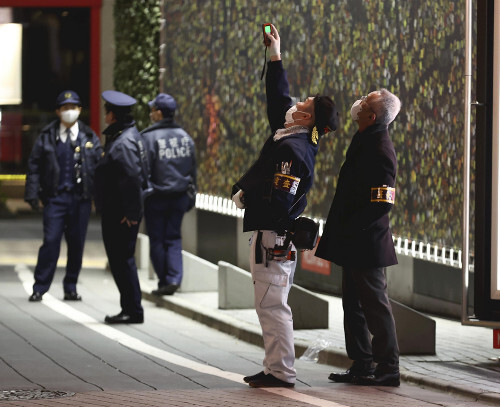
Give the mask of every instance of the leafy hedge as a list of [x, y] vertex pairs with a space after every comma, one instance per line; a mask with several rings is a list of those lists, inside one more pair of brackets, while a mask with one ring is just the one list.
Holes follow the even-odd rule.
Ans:
[[272, 22], [278, 27], [282, 41], [282, 55], [293, 95], [302, 98], [319, 93], [333, 96], [340, 110], [342, 121], [337, 133], [321, 139], [317, 160], [315, 184], [308, 197], [308, 213], [326, 218], [335, 189], [339, 170], [344, 160], [346, 148], [357, 128], [349, 118], [350, 105], [360, 96], [384, 86], [402, 99], [402, 111], [391, 126], [390, 132], [396, 148], [399, 164], [395, 207], [391, 215], [394, 234], [454, 247], [461, 247], [462, 158], [464, 74], [464, 0], [380, 1], [345, 0], [292, 0], [285, 2], [264, 2], [256, 0], [228, 0], [192, 1], [172, 0], [167, 2], [167, 57], [166, 88], [179, 102], [178, 120], [194, 138], [198, 147], [199, 185], [201, 192], [229, 196], [231, 185], [255, 158], [269, 132], [266, 115], [264, 81], [259, 80], [264, 54], [261, 30], [261, 23]]
[[[223, 0], [199, 1], [170, 0], [166, 2], [167, 34], [165, 88], [179, 103], [177, 119], [194, 138], [197, 146], [199, 186], [201, 192], [229, 196], [231, 185], [256, 157], [269, 131], [266, 115], [264, 81], [259, 80], [264, 54], [261, 30], [261, 23], [273, 22], [280, 32], [284, 65], [287, 70], [293, 96], [302, 98], [319, 93], [333, 96], [341, 113], [341, 125], [335, 134], [322, 139], [317, 160], [315, 184], [308, 197], [310, 215], [326, 217], [335, 189], [339, 170], [356, 127], [349, 117], [350, 105], [360, 96], [383, 86], [401, 97], [403, 109], [389, 129], [399, 158], [396, 204], [391, 215], [394, 234], [453, 247], [461, 247], [462, 157], [464, 74], [464, 0], [429, 0], [401, 2], [390, 0], [372, 2], [359, 0], [292, 0], [285, 2], [264, 2], [256, 0]], [[115, 87], [139, 99], [137, 115], [139, 127], [148, 126], [147, 103], [158, 91], [158, 35], [160, 12], [158, 0], [117, 0], [115, 8], [117, 55], [115, 74]]]
[[150, 123], [148, 102], [156, 96], [159, 90], [159, 66], [158, 61], [159, 39], [161, 12], [159, 0], [116, 0], [114, 8], [116, 55], [114, 70], [114, 85], [115, 89], [130, 95], [139, 100], [134, 109], [135, 118], [139, 129], [147, 127]]

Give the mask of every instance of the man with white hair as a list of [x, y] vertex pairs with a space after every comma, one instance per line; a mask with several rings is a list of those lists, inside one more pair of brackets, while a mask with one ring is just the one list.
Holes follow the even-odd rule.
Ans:
[[388, 215], [394, 204], [397, 163], [395, 149], [389, 136], [388, 127], [398, 114], [401, 104], [399, 98], [384, 88], [359, 99], [351, 107], [351, 118], [358, 123], [358, 129], [351, 142], [339, 175], [336, 191], [321, 240], [316, 251], [316, 256], [333, 262], [343, 268], [343, 292], [344, 326], [347, 355], [354, 362], [347, 372], [330, 374], [329, 379], [336, 382], [398, 387], [400, 383], [399, 364], [399, 351], [394, 320], [387, 293], [385, 267], [398, 264], [390, 229]]

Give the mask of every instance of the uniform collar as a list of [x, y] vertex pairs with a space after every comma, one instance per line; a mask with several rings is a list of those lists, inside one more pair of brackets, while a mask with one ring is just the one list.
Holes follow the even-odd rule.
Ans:
[[[62, 124], [64, 123], [60, 122], [59, 125], [59, 132], [56, 138], [56, 140], [61, 140], [62, 142], [66, 142], [67, 136], [67, 127]], [[74, 142], [77, 138], [79, 133], [79, 128], [78, 121], [76, 121], [73, 126], [69, 128], [71, 132], [70, 136], [70, 140]]]
[[352, 139], [349, 147], [345, 155], [347, 155], [357, 150], [362, 145], [366, 145], [372, 142], [374, 142], [385, 134], [387, 134], [388, 126], [383, 124], [373, 124], [361, 132], [357, 131], [354, 135]]
[[173, 118], [168, 117], [170, 118], [165, 118], [153, 124], [149, 127], [142, 131], [142, 133], [145, 133], [154, 130], [164, 128], [180, 128], [180, 124], [179, 126], [173, 119]]
[[278, 129], [273, 137], [273, 139], [275, 142], [285, 137], [287, 137], [296, 134], [308, 134], [310, 133], [310, 129], [304, 126], [298, 125], [287, 128]]
[[117, 137], [126, 129], [134, 126], [135, 125], [135, 121], [128, 123], [119, 122], [115, 122], [109, 125], [103, 132], [109, 139], [113, 139]]
[[372, 125], [371, 125], [361, 132], [357, 132], [360, 134], [365, 135], [374, 133], [388, 129], [388, 126], [384, 124], [376, 123]]

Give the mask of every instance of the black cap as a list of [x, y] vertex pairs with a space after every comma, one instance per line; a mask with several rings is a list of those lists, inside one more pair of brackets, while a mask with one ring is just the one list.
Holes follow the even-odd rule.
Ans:
[[131, 107], [137, 103], [136, 99], [128, 95], [118, 91], [110, 90], [102, 92], [102, 98], [107, 102], [112, 105], [120, 107]]
[[170, 95], [163, 93], [158, 94], [154, 100], [147, 103], [151, 109], [153, 107], [161, 111], [164, 116], [168, 116], [175, 112], [177, 105], [175, 99]]
[[331, 131], [335, 131], [339, 125], [339, 121], [338, 112], [335, 104], [331, 98], [327, 96], [319, 96], [319, 95], [314, 98], [315, 124], [319, 135], [325, 134]]
[[76, 105], [81, 106], [81, 101], [79, 95], [75, 92], [71, 90], [65, 90], [59, 94], [56, 100], [56, 106], [59, 107], [65, 104], [71, 103]]

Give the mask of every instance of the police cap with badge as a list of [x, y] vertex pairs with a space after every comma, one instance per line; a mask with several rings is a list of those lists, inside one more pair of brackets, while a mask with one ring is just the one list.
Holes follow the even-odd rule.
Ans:
[[164, 118], [173, 116], [177, 108], [177, 104], [174, 98], [170, 95], [163, 93], [161, 93], [156, 96], [156, 98], [148, 103], [149, 107], [161, 111]]
[[311, 140], [313, 144], [317, 144], [319, 137], [329, 132], [334, 131], [339, 127], [339, 121], [338, 112], [335, 104], [331, 98], [327, 96], [315, 95], [314, 100], [315, 126], [312, 131], [311, 136]]
[[74, 104], [78, 106], [81, 106], [81, 101], [79, 95], [75, 92], [71, 90], [66, 90], [62, 92], [61, 92], [56, 99], [56, 107], [58, 108], [62, 106], [62, 105], [69, 104], [69, 103]]
[[131, 114], [132, 106], [136, 104], [137, 100], [131, 96], [121, 92], [113, 90], [109, 90], [102, 92], [102, 97], [105, 102], [105, 108], [107, 112], [112, 111], [115, 115], [117, 120], [121, 121], [127, 116]]

